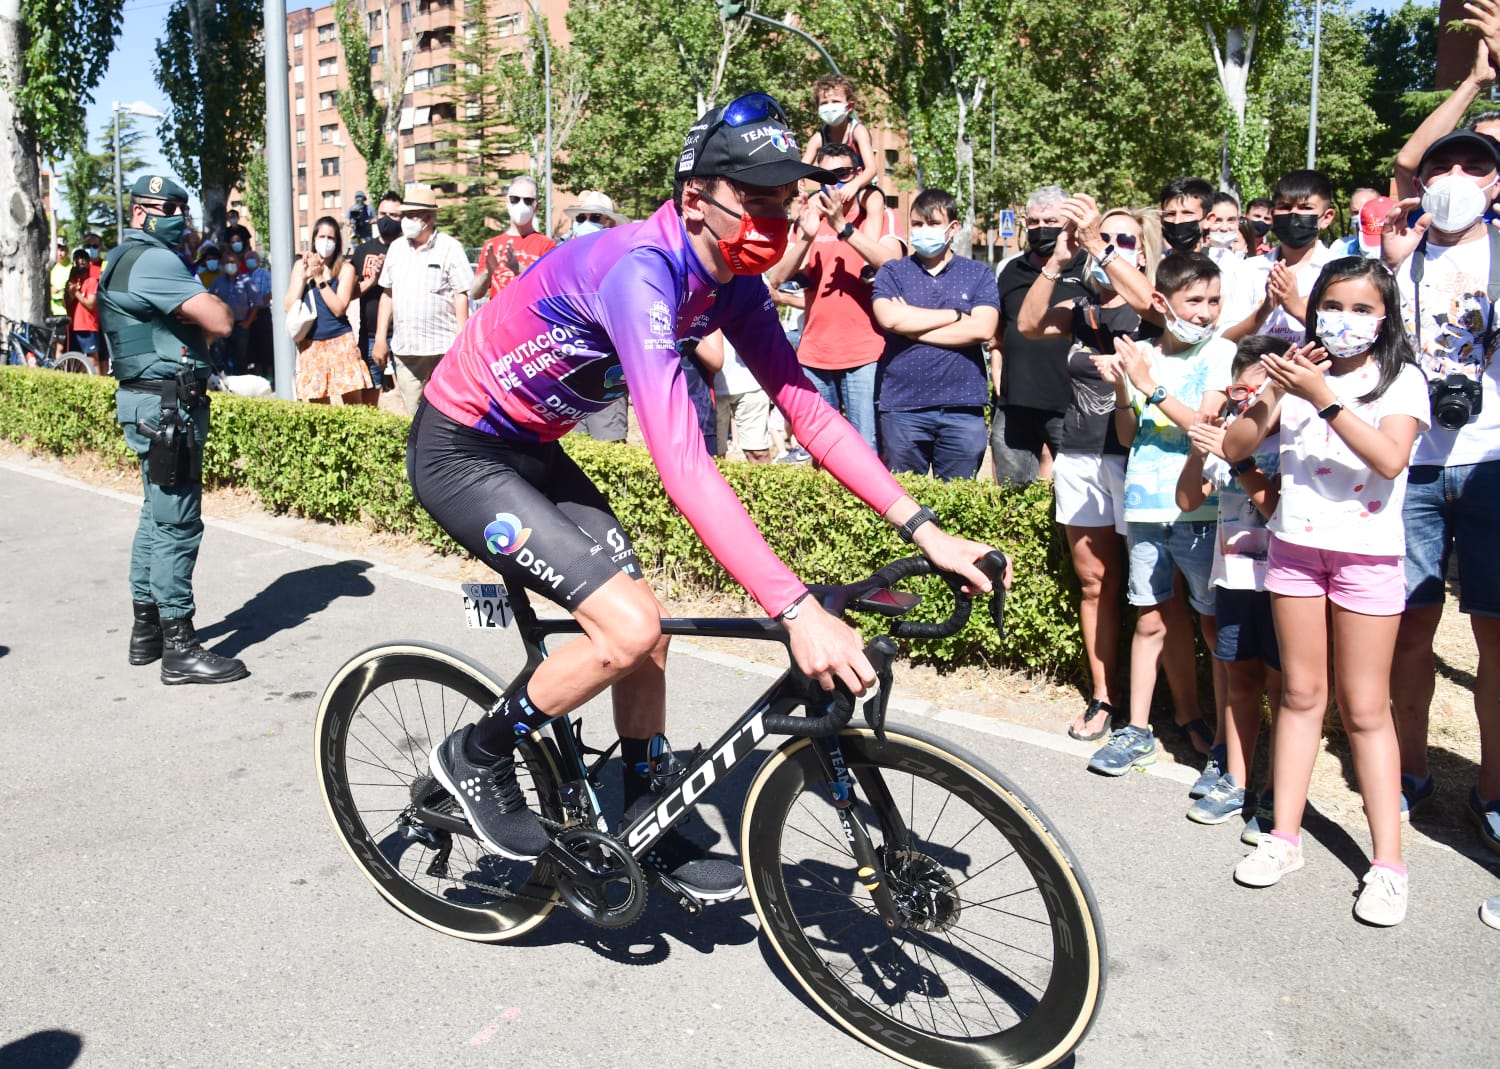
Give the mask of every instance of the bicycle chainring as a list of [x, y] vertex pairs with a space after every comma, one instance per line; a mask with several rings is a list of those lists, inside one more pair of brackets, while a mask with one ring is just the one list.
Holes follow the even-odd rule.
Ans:
[[946, 931], [956, 924], [962, 912], [962, 901], [950, 873], [936, 860], [918, 851], [892, 851], [885, 859], [885, 869], [893, 897], [904, 918], [905, 926], [928, 932]]
[[585, 921], [596, 926], [611, 929], [624, 928], [634, 923], [644, 911], [647, 899], [646, 881], [638, 862], [620, 841], [604, 833], [584, 827], [574, 827], [561, 832], [553, 839], [556, 847], [567, 852], [573, 861], [587, 875], [579, 875], [559, 869], [556, 881], [558, 897], [573, 912]]

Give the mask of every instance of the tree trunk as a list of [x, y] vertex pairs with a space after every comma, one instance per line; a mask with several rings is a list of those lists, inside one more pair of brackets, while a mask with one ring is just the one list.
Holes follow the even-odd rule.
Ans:
[[1231, 24], [1226, 28], [1224, 46], [1221, 53], [1217, 38], [1211, 25], [1207, 29], [1226, 104], [1229, 111], [1229, 120], [1226, 124], [1221, 152], [1221, 188], [1234, 191], [1236, 183], [1233, 171], [1231, 145], [1238, 142], [1244, 128], [1248, 94], [1248, 82], [1255, 41], [1257, 26], [1252, 23], [1247, 27], [1242, 24]]
[[9, 318], [40, 322], [48, 312], [48, 223], [42, 204], [36, 142], [30, 131], [23, 126], [9, 90], [22, 66], [22, 45], [18, 0], [0, 0], [0, 210], [4, 213], [0, 228], [0, 312]]

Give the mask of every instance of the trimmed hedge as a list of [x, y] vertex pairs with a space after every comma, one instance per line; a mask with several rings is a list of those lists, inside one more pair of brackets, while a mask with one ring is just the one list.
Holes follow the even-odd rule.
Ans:
[[[247, 488], [271, 511], [409, 535], [446, 553], [462, 552], [413, 501], [404, 469], [408, 419], [365, 407], [336, 407], [215, 394], [204, 468], [207, 485]], [[1052, 519], [1051, 487], [1042, 483], [1021, 489], [902, 475], [900, 481], [916, 499], [936, 510], [947, 529], [996, 545], [1012, 557], [1015, 577], [1006, 612], [1007, 639], [998, 641], [985, 613], [978, 611], [960, 634], [940, 642], [918, 642], [908, 652], [916, 659], [942, 666], [1000, 663], [1058, 674], [1076, 675], [1081, 653], [1075, 585]], [[892, 529], [825, 474], [806, 466], [770, 466], [726, 461], [720, 468], [775, 552], [805, 581], [843, 583], [909, 551]], [[647, 451], [570, 434], [563, 445], [608, 497], [646, 567], [685, 589], [743, 592], [708, 554], [665, 494]], [[0, 370], [0, 437], [55, 455], [92, 453], [116, 467], [135, 464], [114, 419], [114, 379], [5, 367]], [[935, 618], [949, 603], [934, 579], [918, 617]]]

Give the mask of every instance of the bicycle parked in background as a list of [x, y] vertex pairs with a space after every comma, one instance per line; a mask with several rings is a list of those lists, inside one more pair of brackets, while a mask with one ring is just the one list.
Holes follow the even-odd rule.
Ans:
[[[705, 904], [669, 876], [639, 864], [643, 856], [769, 735], [787, 736], [754, 773], [744, 802], [740, 845], [749, 895], [765, 935], [798, 983], [846, 1032], [897, 1060], [918, 1067], [1055, 1065], [1079, 1045], [1101, 1008], [1107, 959], [1098, 907], [1076, 860], [1036, 806], [991, 765], [938, 736], [885, 723], [897, 651], [893, 637], [938, 638], [956, 633], [972, 612], [958, 577], [944, 575], [956, 605], [941, 624], [903, 621], [921, 598], [893, 588], [899, 580], [932, 573], [927, 559], [908, 557], [853, 585], [810, 588], [829, 613], [861, 612], [887, 617], [890, 630], [866, 647], [880, 684], [863, 706], [866, 726], [850, 726], [857, 702], [848, 692], [826, 692], [793, 665], [714, 742], [698, 751], [630, 825], [611, 832], [596, 791], [601, 767], [613, 752], [585, 750], [577, 717], [560, 717], [518, 743], [518, 779], [553, 843], [534, 863], [494, 856], [476, 837], [459, 806], [428, 770], [428, 750], [463, 724], [482, 716], [541, 664], [547, 636], [581, 632], [575, 619], [538, 620], [521, 587], [487, 583], [466, 592], [471, 623], [482, 627], [513, 612], [528, 660], [512, 686], [458, 652], [421, 642], [397, 642], [365, 650], [341, 668], [323, 693], [315, 729], [319, 786], [340, 839], [382, 896], [412, 919], [442, 933], [480, 942], [510, 941], [534, 929], [560, 904], [591, 924], [618, 929], [638, 921], [653, 890], [695, 915]], [[790, 642], [785, 628], [774, 619], [663, 619], [662, 634]], [[992, 551], [980, 565], [997, 581], [1006, 568], [1003, 555]], [[1002, 626], [1003, 591], [997, 584], [990, 615]]]
[[66, 344], [69, 321], [65, 316], [48, 317], [41, 326], [0, 316], [0, 327], [6, 338], [5, 363], [9, 365], [31, 366], [73, 373], [96, 375], [96, 368], [88, 357], [76, 350], [60, 351], [59, 340]]

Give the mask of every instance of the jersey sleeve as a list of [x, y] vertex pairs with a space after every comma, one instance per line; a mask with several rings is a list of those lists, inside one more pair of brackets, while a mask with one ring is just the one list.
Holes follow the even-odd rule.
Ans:
[[673, 322], [678, 304], [675, 279], [667, 262], [650, 250], [637, 250], [621, 259], [601, 281], [598, 291], [600, 314], [623, 368], [643, 436], [669, 496], [716, 559], [770, 616], [778, 614], [804, 594], [807, 588], [771, 550], [708, 454], [679, 361]]
[[160, 314], [170, 315], [193, 297], [203, 293], [204, 289], [195, 276], [190, 273], [175, 254], [164, 248], [148, 248], [131, 267], [130, 290], [148, 303]]
[[783, 412], [800, 445], [843, 485], [879, 514], [884, 514], [905, 492], [855, 429], [847, 421], [824, 402], [805, 374], [784, 332], [763, 282], [746, 280], [727, 319], [721, 323], [724, 333], [776, 406]]

